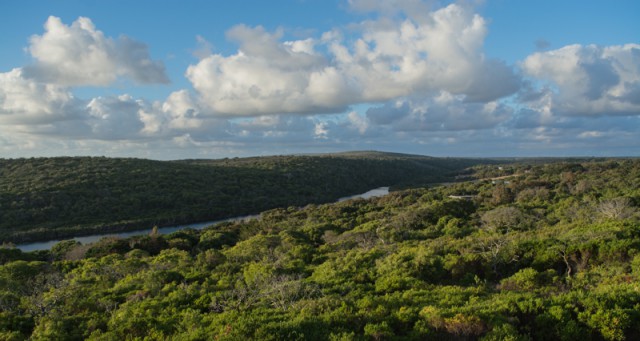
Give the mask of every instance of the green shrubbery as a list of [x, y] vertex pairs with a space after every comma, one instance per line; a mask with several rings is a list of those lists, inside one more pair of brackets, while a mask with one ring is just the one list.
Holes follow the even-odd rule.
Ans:
[[[510, 165], [513, 175], [506, 186], [513, 195], [508, 202], [494, 200], [495, 185], [488, 181], [463, 183], [442, 187], [401, 191], [381, 198], [267, 211], [257, 220], [222, 224], [199, 231], [189, 229], [164, 236], [155, 235], [125, 239], [105, 239], [89, 246], [64, 241], [48, 252], [26, 254], [3, 248], [0, 269], [0, 339], [182, 340], [228, 340], [249, 339], [272, 340], [632, 340], [640, 338], [640, 160], [619, 160], [573, 164]], [[600, 204], [609, 198], [621, 198], [623, 215], [603, 215]], [[476, 196], [472, 199], [452, 199], [447, 196], [461, 192]], [[543, 186], [546, 190], [542, 196], [521, 193]], [[486, 166], [477, 172], [490, 174], [494, 167]]]
[[155, 225], [172, 225], [213, 220], [258, 213], [272, 208], [331, 202], [341, 197], [361, 193], [380, 186], [401, 186], [449, 181], [463, 168], [490, 160], [452, 159], [441, 159], [419, 156], [371, 152], [313, 156], [280, 156], [238, 159], [166, 161], [79, 157], [40, 158], [0, 160], [0, 241], [18, 242], [57, 239], [74, 236], [126, 230], [147, 229]]

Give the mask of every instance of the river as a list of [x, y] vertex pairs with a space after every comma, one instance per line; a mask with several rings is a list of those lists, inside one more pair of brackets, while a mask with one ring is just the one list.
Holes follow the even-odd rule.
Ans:
[[367, 199], [375, 197], [385, 196], [385, 195], [389, 194], [389, 187], [381, 187], [379, 188], [373, 189], [367, 192], [338, 199], [338, 202], [340, 202], [348, 200], [360, 198], [365, 199]]
[[[224, 222], [237, 221], [242, 221], [259, 218], [259, 215], [249, 215], [219, 220], [197, 223], [163, 227], [157, 229], [160, 234], [169, 234], [185, 228], [202, 229], [209, 226]], [[139, 235], [149, 234], [152, 229], [139, 230], [117, 233], [104, 233], [72, 238], [83, 244], [93, 243], [104, 237], [111, 236], [116, 236], [122, 238], [126, 238]], [[49, 241], [19, 244], [15, 246], [24, 252], [40, 250], [49, 250], [52, 246], [61, 241], [66, 239], [58, 239]], [[347, 200], [360, 198], [367, 199], [387, 195], [389, 192], [389, 187], [380, 187], [361, 194], [340, 198], [338, 202]]]

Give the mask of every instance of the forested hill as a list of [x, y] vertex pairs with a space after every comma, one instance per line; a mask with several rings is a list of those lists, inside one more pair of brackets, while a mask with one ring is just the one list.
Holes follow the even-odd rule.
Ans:
[[159, 161], [94, 157], [67, 157], [0, 160], [0, 241], [20, 242], [65, 237], [76, 235], [203, 221], [257, 213], [267, 209], [327, 202], [381, 186], [397, 186], [448, 181], [466, 167], [486, 161], [463, 159], [444, 159], [410, 155], [370, 152], [306, 156], [283, 156], [205, 160]]
[[23, 253], [18, 249], [0, 248], [0, 340], [457, 340], [640, 340], [640, 160], [608, 161], [474, 167], [476, 178], [494, 178], [431, 188], [399, 191], [380, 198], [276, 209], [262, 213], [259, 219], [218, 225], [199, 230], [188, 229], [165, 235], [144, 235], [127, 239], [109, 238], [84, 246], [72, 241], [60, 242], [49, 251]]

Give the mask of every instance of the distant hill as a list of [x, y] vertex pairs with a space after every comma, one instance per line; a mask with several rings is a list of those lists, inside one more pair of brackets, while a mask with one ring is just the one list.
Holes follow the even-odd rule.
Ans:
[[182, 224], [252, 214], [273, 208], [329, 202], [343, 196], [359, 193], [380, 186], [404, 187], [450, 181], [465, 168], [490, 161], [473, 159], [445, 158], [368, 151], [315, 155], [255, 157], [209, 160], [155, 161], [151, 160], [96, 157], [71, 157], [12, 159], [0, 159], [0, 241], [23, 242], [95, 233], [138, 229], [158, 225]]

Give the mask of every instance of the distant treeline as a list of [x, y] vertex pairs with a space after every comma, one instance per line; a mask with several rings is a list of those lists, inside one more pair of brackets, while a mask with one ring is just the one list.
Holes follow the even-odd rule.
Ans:
[[281, 156], [208, 160], [156, 161], [149, 160], [94, 157], [70, 157], [15, 159], [0, 159], [0, 241], [24, 242], [103, 232], [111, 232], [204, 221], [257, 213], [272, 208], [330, 202], [340, 197], [360, 193], [379, 186], [405, 186], [450, 181], [465, 168], [487, 161], [464, 159], [441, 158], [374, 152], [348, 153], [311, 156]]

